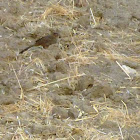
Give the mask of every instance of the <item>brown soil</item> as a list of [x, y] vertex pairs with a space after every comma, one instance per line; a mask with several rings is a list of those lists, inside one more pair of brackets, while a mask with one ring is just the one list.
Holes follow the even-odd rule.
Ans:
[[[24, 139], [39, 140], [118, 140], [140, 140], [140, 13], [140, 0], [119, 0], [115, 1], [109, 0], [47, 0], [1, 0], [0, 5], [0, 88], [0, 140], [20, 140]], [[27, 47], [40, 37], [50, 34], [52, 30], [59, 32], [60, 36], [56, 44], [52, 44], [46, 49], [39, 47], [35, 47], [22, 54], [18, 52]]]

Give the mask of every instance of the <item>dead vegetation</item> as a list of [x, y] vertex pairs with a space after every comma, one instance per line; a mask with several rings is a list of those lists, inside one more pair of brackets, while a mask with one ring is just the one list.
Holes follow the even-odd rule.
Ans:
[[[139, 37], [139, 33], [136, 26], [133, 29], [131, 25], [137, 25], [139, 22], [138, 15], [135, 15], [135, 21], [130, 20], [129, 15], [126, 21], [130, 23], [130, 27], [124, 29], [127, 25], [124, 17], [123, 22], [114, 23], [111, 13], [107, 16], [103, 9], [113, 7], [112, 2], [104, 4], [104, 0], [102, 3], [94, 1], [86, 0], [57, 1], [53, 0], [47, 2], [43, 0], [38, 1], [34, 0], [30, 1], [16, 0], [12, 1], [8, 0], [1, 0], [0, 19], [1, 29], [0, 41], [0, 56], [1, 60], [0, 65], [0, 118], [0, 139], [7, 140], [19, 140], [23, 139], [40, 140], [38, 139], [71, 140], [100, 140], [105, 139], [118, 140], [122, 139], [137, 140], [140, 138], [139, 128], [140, 124], [139, 112], [140, 102], [139, 96], [140, 94], [140, 57], [139, 52], [140, 48]], [[21, 55], [17, 53], [24, 48], [37, 38], [49, 33], [52, 30], [57, 30], [61, 35], [61, 39], [55, 44], [51, 45], [48, 49], [36, 48], [30, 50]]]

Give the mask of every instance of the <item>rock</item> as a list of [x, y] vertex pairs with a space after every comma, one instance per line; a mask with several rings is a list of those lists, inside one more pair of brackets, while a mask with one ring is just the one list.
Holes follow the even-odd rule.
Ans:
[[68, 69], [69, 69], [68, 64], [64, 61], [60, 61], [56, 63], [56, 71], [59, 72], [63, 73], [67, 73]]
[[14, 104], [17, 100], [15, 96], [10, 95], [6, 95], [2, 94], [4, 95], [0, 95], [0, 105], [5, 105]]
[[134, 69], [129, 67], [130, 66], [122, 65], [122, 67], [127, 73], [128, 75], [129, 73], [130, 77], [134, 77], [137, 73], [138, 72]]
[[13, 138], [13, 134], [8, 134], [8, 133], [4, 135], [2, 139], [3, 140], [12, 140]]
[[43, 129], [42, 135], [45, 136], [56, 135], [57, 131], [58, 128], [55, 126], [45, 126], [44, 131]]
[[66, 97], [55, 95], [57, 96], [54, 96], [52, 97], [52, 101], [55, 105], [59, 105], [60, 107], [60, 105], [64, 107], [69, 107], [71, 103], [70, 101], [65, 98]]
[[90, 98], [104, 97], [104, 95], [107, 97], [111, 96], [112, 94], [113, 96], [114, 91], [113, 90], [110, 86], [106, 84], [101, 84], [99, 83], [95, 85], [90, 89], [88, 90], [83, 92], [83, 95], [86, 96], [88, 97], [86, 98], [92, 99]]
[[90, 25], [90, 17], [88, 15], [84, 15], [80, 17], [77, 22], [79, 26], [80, 24], [81, 26], [86, 28], [86, 27]]
[[94, 77], [91, 75], [87, 75], [79, 77], [78, 82], [76, 86], [76, 90], [78, 90], [82, 91], [88, 88], [91, 88], [93, 86], [94, 82]]
[[140, 135], [138, 134], [133, 134], [129, 136], [126, 140], [140, 140]]
[[71, 119], [75, 119], [78, 118], [79, 112], [76, 108], [70, 108], [68, 111], [68, 115]]
[[118, 125], [117, 122], [109, 121], [111, 120], [107, 120], [100, 126], [103, 130], [103, 128], [107, 129], [116, 130], [118, 129]]
[[52, 73], [50, 72], [55, 72], [56, 70], [56, 64], [52, 62], [50, 62], [47, 67], [48, 71], [48, 72]]
[[73, 91], [72, 87], [71, 87], [66, 83], [64, 84], [60, 84], [58, 88], [57, 87], [56, 92], [60, 95], [73, 95], [74, 91]]
[[34, 124], [30, 126], [29, 126], [31, 130], [31, 133], [34, 134], [41, 134], [45, 128], [45, 126], [41, 124]]
[[87, 105], [85, 104], [86, 105], [82, 104], [83, 105], [78, 108], [82, 109], [80, 110], [85, 112], [83, 113], [90, 114], [97, 113], [92, 106]]
[[64, 119], [68, 118], [68, 113], [67, 109], [66, 109], [63, 107], [59, 107], [55, 106], [52, 110], [52, 114], [54, 117], [55, 118]]
[[125, 60], [124, 64], [129, 67], [133, 69], [137, 69], [139, 66], [140, 65], [136, 62], [135, 61], [133, 62], [129, 60], [130, 61], [126, 60]]

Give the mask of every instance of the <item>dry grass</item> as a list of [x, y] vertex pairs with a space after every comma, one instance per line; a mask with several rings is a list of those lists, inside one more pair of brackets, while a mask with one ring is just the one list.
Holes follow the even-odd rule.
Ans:
[[[48, 28], [53, 28], [57, 29], [62, 28], [63, 25], [67, 26], [69, 31], [68, 35], [71, 41], [66, 42], [75, 46], [70, 55], [65, 55], [60, 61], [67, 62], [70, 67], [69, 73], [64, 77], [53, 81], [49, 81], [48, 77], [43, 73], [47, 73], [47, 68], [45, 64], [45, 60], [43, 60], [39, 57], [34, 58], [33, 54], [32, 52], [26, 53], [22, 56], [19, 56], [19, 62], [18, 69], [14, 67], [15, 62], [11, 61], [10, 64], [16, 80], [20, 89], [20, 100], [15, 104], [5, 105], [1, 105], [1, 108], [3, 111], [1, 118], [7, 117], [9, 122], [18, 122], [18, 124], [10, 127], [15, 128], [15, 132], [13, 133], [12, 140], [24, 140], [31, 139], [37, 140], [42, 139], [42, 134], [32, 134], [25, 128], [35, 123], [40, 125], [43, 118], [48, 118], [47, 122], [50, 126], [52, 121], [48, 119], [54, 106], [57, 106], [48, 98], [44, 98], [44, 96], [54, 85], [58, 85], [64, 82], [70, 83], [72, 86], [73, 81], [77, 79], [82, 76], [85, 76], [85, 73], [81, 73], [80, 70], [81, 66], [89, 65], [93, 64], [98, 66], [97, 61], [101, 55], [102, 56], [110, 61], [116, 62], [116, 66], [120, 62], [128, 60], [128, 61], [135, 62], [139, 64], [140, 60], [139, 56], [134, 56], [136, 55], [129, 56], [121, 54], [120, 50], [124, 48], [121, 48], [121, 45], [125, 46], [126, 50], [131, 44], [134, 48], [136, 45], [140, 45], [138, 41], [128, 44], [127, 40], [124, 44], [114, 42], [110, 39], [114, 37], [118, 38], [122, 35], [122, 38], [129, 38], [134, 35], [123, 32], [113, 32], [110, 38], [106, 38], [101, 35], [101, 39], [107, 47], [102, 49], [96, 54], [92, 54], [95, 52], [89, 48], [94, 46], [94, 41], [90, 39], [90, 34], [83, 28], [79, 31], [72, 29], [71, 26], [76, 23], [77, 18], [85, 14], [90, 14], [94, 27], [102, 21], [96, 19], [91, 8], [89, 13], [85, 13], [85, 11], [80, 10], [72, 5], [68, 6], [62, 6], [58, 4], [54, 5], [48, 5], [47, 7], [43, 4], [41, 13], [34, 15], [36, 18], [27, 14], [22, 16], [22, 19], [25, 23], [25, 29], [30, 32], [35, 32], [33, 33], [38, 34], [37, 27]], [[104, 101], [102, 102], [95, 101], [91, 101], [92, 106], [95, 111], [95, 113], [85, 115], [80, 109], [79, 112], [79, 118], [74, 120], [70, 120], [69, 118], [64, 121], [64, 125], [59, 126], [61, 129], [62, 133], [64, 133], [65, 127], [71, 130], [71, 134], [64, 136], [67, 139], [75, 139], [72, 135], [78, 135], [88, 140], [90, 139], [95, 140], [114, 140], [125, 139], [123, 129], [133, 127], [139, 127], [139, 120], [140, 112], [135, 112], [138, 114], [129, 113], [129, 108], [124, 101], [120, 102], [120, 106], [118, 105], [112, 104], [106, 101], [106, 97], [103, 97]], [[21, 76], [23, 73], [27, 76], [23, 77], [25, 81], [31, 81], [35, 85], [25, 90], [22, 86]], [[28, 112], [32, 116], [32, 120], [23, 118], [17, 115], [16, 119], [9, 114], [19, 113], [22, 112]], [[8, 28], [8, 21], [1, 20], [1, 25], [7, 26], [7, 28], [12, 29], [12, 27]], [[0, 133], [1, 139], [5, 134], [7, 135], [11, 133], [6, 131]], [[28, 121], [28, 125], [22, 125], [22, 121], [26, 121], [24, 120]], [[63, 47], [62, 52], [64, 54], [65, 48], [64, 44], [60, 44]], [[102, 124], [106, 126], [105, 128], [99, 129]], [[21, 18], [19, 15], [16, 19], [20, 22]], [[34, 73], [34, 76], [30, 75], [30, 71]], [[27, 95], [32, 92], [32, 97]], [[34, 13], [34, 8], [33, 10], [34, 4], [31, 11]], [[131, 77], [126, 73], [129, 78]], [[140, 88], [137, 85], [136, 88]], [[113, 127], [109, 126], [113, 124]], [[108, 130], [105, 129], [108, 126]], [[33, 19], [34, 23], [31, 22]], [[96, 125], [96, 120], [98, 122]], [[90, 124], [91, 121], [93, 124]], [[25, 9], [29, 11], [29, 9]], [[95, 124], [93, 127], [94, 122]]]

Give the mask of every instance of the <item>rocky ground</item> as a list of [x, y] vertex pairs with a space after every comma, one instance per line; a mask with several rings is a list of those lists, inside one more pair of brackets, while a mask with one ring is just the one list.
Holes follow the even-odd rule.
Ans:
[[[47, 0], [1, 0], [0, 3], [0, 78], [0, 139], [5, 140], [24, 140], [28, 139], [35, 140], [122, 140], [140, 140], [140, 13], [140, 0], [119, 0], [115, 1], [109, 0]], [[22, 54], [18, 52], [27, 47], [38, 38], [49, 34], [52, 30], [57, 31], [61, 35], [56, 44], [51, 45], [47, 50], [40, 47], [34, 47]]]

